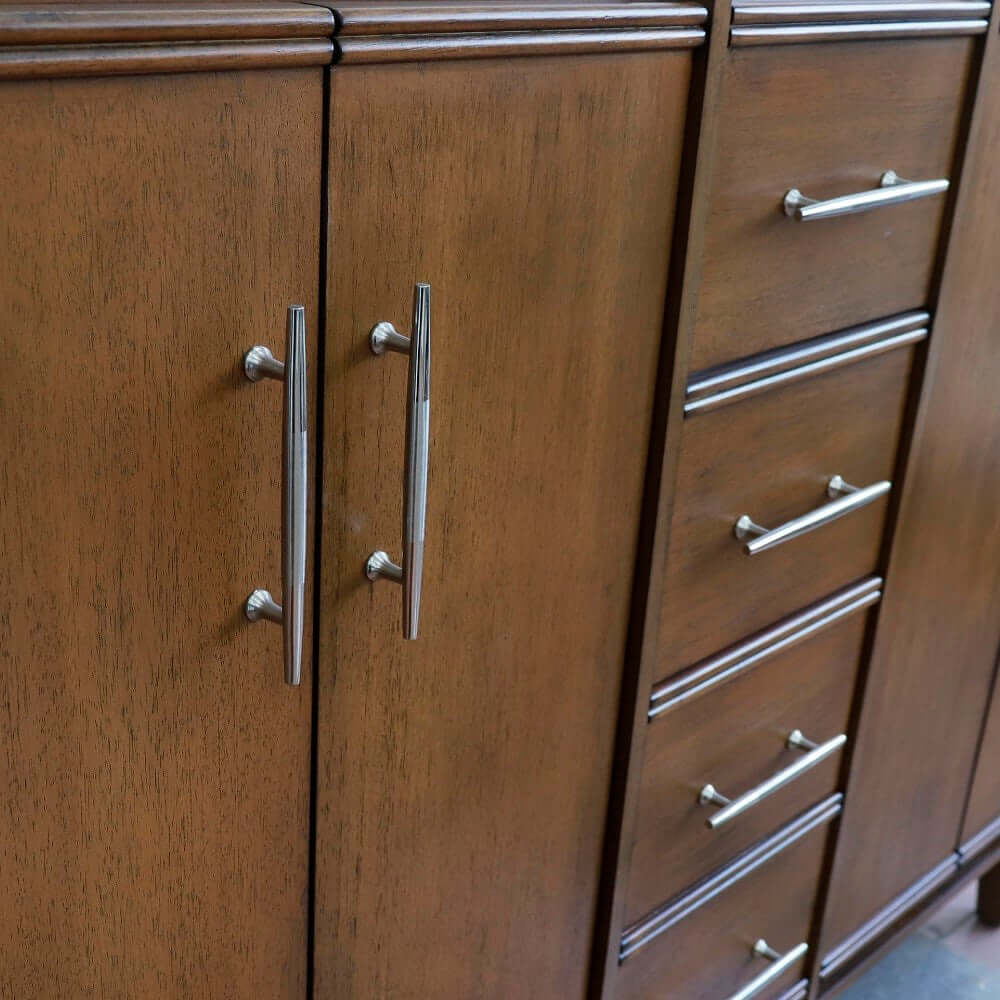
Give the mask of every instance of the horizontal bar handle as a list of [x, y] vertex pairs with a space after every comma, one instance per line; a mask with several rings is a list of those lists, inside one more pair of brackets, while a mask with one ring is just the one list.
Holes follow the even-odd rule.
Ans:
[[803, 757], [737, 798], [732, 800], [719, 793], [712, 784], [706, 784], [699, 793], [698, 800], [701, 805], [713, 804], [724, 807], [706, 820], [708, 829], [717, 830], [777, 791], [806, 773], [846, 744], [846, 734], [840, 734], [822, 744], [817, 744], [805, 738], [799, 729], [789, 732], [785, 746], [807, 751]]
[[785, 214], [797, 221], [812, 221], [865, 212], [882, 206], [906, 202], [936, 195], [948, 190], [950, 183], [948, 179], [938, 179], [926, 181], [909, 181], [899, 177], [892, 169], [882, 175], [878, 188], [824, 200], [810, 199], [794, 187], [784, 195], [783, 205]]
[[840, 475], [834, 475], [829, 481], [826, 489], [827, 495], [836, 499], [772, 529], [763, 528], [744, 513], [736, 522], [733, 530], [736, 538], [744, 542], [743, 553], [753, 556], [834, 521], [845, 515], [865, 507], [890, 491], [892, 484], [886, 479], [861, 488], [846, 483]]
[[765, 958], [772, 964], [743, 988], [731, 996], [728, 1000], [750, 1000], [779, 978], [792, 966], [808, 953], [808, 944], [803, 942], [782, 955], [769, 946], [765, 939], [757, 939], [751, 950], [753, 956]]

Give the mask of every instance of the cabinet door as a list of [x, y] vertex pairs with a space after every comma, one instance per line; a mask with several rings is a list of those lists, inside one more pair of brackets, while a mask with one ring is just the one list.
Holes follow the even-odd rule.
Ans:
[[996, 402], [1000, 377], [1000, 286], [995, 275], [1000, 239], [996, 221], [1000, 173], [996, 152], [1000, 138], [1000, 46], [992, 46], [986, 59], [940, 299], [931, 335], [930, 355], [878, 625], [823, 928], [824, 954], [948, 859], [956, 847], [1000, 639], [1000, 412]]
[[[332, 72], [329, 241], [318, 740], [316, 987], [318, 997], [352, 1000], [451, 998], [569, 1000], [585, 992], [660, 333], [690, 58], [684, 51], [339, 67]], [[400, 587], [365, 579], [364, 564], [374, 548], [399, 558], [408, 359], [369, 352], [369, 330], [383, 320], [408, 333], [414, 283], [431, 284], [432, 354], [428, 509], [419, 638], [402, 640]]]
[[990, 707], [986, 718], [968, 803], [959, 842], [964, 845], [1000, 819], [1000, 692], [995, 681]]
[[310, 683], [288, 688], [283, 681], [281, 629], [246, 622], [242, 602], [257, 585], [280, 593], [281, 385], [244, 380], [241, 355], [257, 342], [282, 355], [287, 305], [303, 302], [315, 343], [320, 210], [322, 73], [321, 69], [4, 83], [0, 88], [0, 237], [0, 339], [5, 367], [0, 389], [0, 588], [4, 594], [0, 623], [0, 749], [6, 769], [0, 793], [0, 995], [14, 997], [304, 997], [308, 882]]

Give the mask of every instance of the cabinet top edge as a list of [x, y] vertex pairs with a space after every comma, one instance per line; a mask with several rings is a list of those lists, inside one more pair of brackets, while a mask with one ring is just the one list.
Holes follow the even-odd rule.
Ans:
[[503, 0], [401, 0], [397, 2], [369, 2], [354, 1], [332, 5], [340, 36], [365, 35], [444, 35], [454, 33], [503, 32], [519, 32], [602, 29], [611, 30], [696, 26], [704, 24], [708, 16], [705, 6], [695, 3], [671, 2], [615, 2], [599, 3], [586, 0], [526, 0], [522, 3]]
[[127, 43], [168, 43], [299, 39], [330, 37], [334, 31], [334, 17], [330, 10], [320, 5], [292, 0], [272, 2], [168, 2], [128, 2], [124, 0], [79, 3], [35, 1], [31, 3], [0, 4], [0, 46], [71, 45], [97, 45]]

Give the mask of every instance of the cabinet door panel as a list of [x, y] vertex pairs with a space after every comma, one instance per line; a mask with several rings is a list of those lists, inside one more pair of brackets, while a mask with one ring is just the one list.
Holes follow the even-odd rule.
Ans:
[[281, 629], [246, 623], [241, 604], [256, 585], [280, 592], [281, 385], [242, 378], [241, 354], [257, 342], [282, 355], [286, 307], [302, 301], [315, 343], [321, 166], [322, 72], [299, 70], [3, 84], [0, 88], [0, 237], [0, 336], [5, 372], [0, 389], [0, 586], [5, 598], [0, 620], [0, 751], [8, 769], [0, 794], [0, 995], [14, 997], [303, 997], [306, 963], [310, 684], [284, 686]]
[[989, 711], [986, 720], [965, 816], [959, 842], [965, 844], [992, 823], [1000, 818], [1000, 693], [994, 680], [994, 688]]
[[930, 355], [874, 646], [824, 925], [824, 954], [943, 861], [956, 847], [1000, 638], [1000, 410], [997, 405], [1000, 364], [997, 329], [1000, 312], [1000, 285], [995, 278], [1000, 235], [995, 223], [1000, 176], [995, 150], [1000, 142], [1000, 58], [987, 59], [962, 185], [941, 296], [932, 331]]
[[[316, 995], [373, 1000], [385, 997], [570, 998], [583, 996], [596, 895], [690, 61], [685, 52], [335, 69], [332, 84], [329, 302], [326, 371], [318, 754]], [[362, 569], [373, 548], [399, 556], [407, 359], [399, 355], [371, 356], [366, 337], [378, 320], [408, 330], [413, 285], [420, 280], [433, 286], [430, 479], [420, 636], [413, 643], [401, 640], [399, 587], [365, 580]]]

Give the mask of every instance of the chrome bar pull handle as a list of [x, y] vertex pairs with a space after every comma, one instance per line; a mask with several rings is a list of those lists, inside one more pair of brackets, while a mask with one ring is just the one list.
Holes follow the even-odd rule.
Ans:
[[847, 734], [840, 734], [822, 744], [817, 744], [805, 738], [799, 729], [794, 729], [786, 739], [786, 747], [806, 751], [804, 756], [737, 798], [732, 800], [723, 795], [711, 784], [707, 784], [699, 791], [698, 802], [703, 805], [717, 805], [723, 807], [705, 821], [708, 829], [717, 830], [810, 770], [842, 747], [847, 741]]
[[728, 1000], [749, 1000], [764, 991], [766, 987], [778, 980], [786, 971], [807, 954], [809, 945], [803, 942], [782, 955], [768, 945], [765, 939], [758, 939], [752, 947], [751, 952], [753, 956], [767, 959], [772, 964], [738, 992], [732, 995]]
[[285, 682], [290, 685], [300, 684], [303, 649], [307, 536], [308, 464], [307, 430], [308, 422], [305, 309], [299, 305], [289, 306], [287, 318], [285, 363], [277, 361], [266, 346], [255, 346], [244, 356], [244, 374], [252, 381], [274, 379], [284, 382], [282, 485], [282, 604], [278, 605], [267, 590], [256, 589], [245, 602], [245, 615], [251, 621], [267, 620], [283, 627]]
[[784, 214], [798, 221], [806, 222], [865, 212], [885, 205], [898, 204], [937, 195], [948, 190], [950, 183], [948, 179], [938, 179], [926, 181], [909, 181], [899, 177], [894, 170], [887, 170], [881, 177], [877, 188], [824, 200], [808, 198], [796, 188], [790, 189], [785, 195], [783, 201]]
[[829, 479], [826, 489], [827, 495], [832, 498], [831, 502], [822, 505], [773, 529], [768, 529], [754, 522], [749, 515], [744, 514], [735, 522], [733, 530], [734, 536], [744, 543], [743, 550], [745, 554], [753, 556], [834, 521], [845, 515], [861, 509], [889, 492], [892, 485], [890, 481], [883, 480], [861, 488], [848, 484], [838, 474]]
[[402, 632], [405, 640], [417, 639], [421, 604], [429, 457], [430, 423], [431, 313], [430, 284], [420, 283], [414, 287], [412, 333], [410, 337], [398, 333], [392, 323], [380, 322], [372, 330], [369, 338], [370, 350], [377, 355], [389, 352], [406, 354], [409, 359], [408, 394], [406, 422], [406, 449], [404, 467], [403, 554], [401, 564], [397, 564], [382, 550], [374, 551], [366, 562], [365, 571], [370, 580], [386, 579], [402, 585]]

